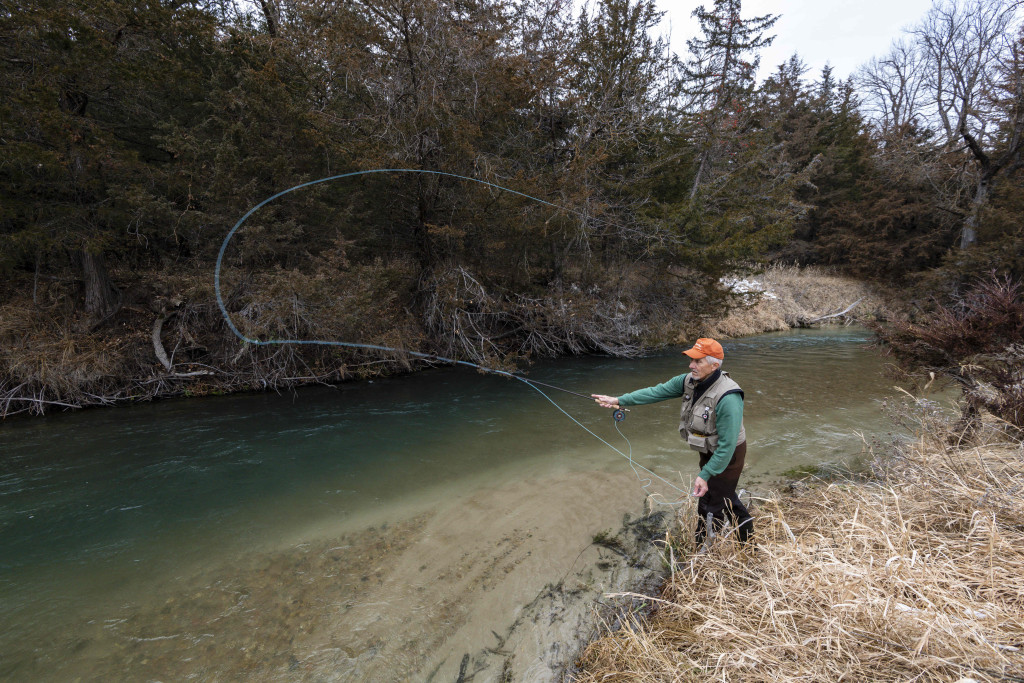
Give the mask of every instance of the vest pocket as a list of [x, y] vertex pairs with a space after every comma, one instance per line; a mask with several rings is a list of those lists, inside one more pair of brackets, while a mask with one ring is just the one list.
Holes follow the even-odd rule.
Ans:
[[688, 432], [687, 437], [687, 442], [691, 449], [701, 452], [711, 453], [717, 448], [718, 440], [718, 435], [699, 436], [693, 432]]

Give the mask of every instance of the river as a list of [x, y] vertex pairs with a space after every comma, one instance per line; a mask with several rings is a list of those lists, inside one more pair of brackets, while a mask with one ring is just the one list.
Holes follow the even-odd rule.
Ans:
[[[597, 596], [614, 585], [600, 571], [610, 555], [590, 544], [594, 535], [641, 515], [646, 500], [670, 503], [681, 500], [698, 468], [677, 434], [678, 401], [633, 408], [617, 432], [609, 412], [572, 395], [544, 390], [586, 430], [522, 382], [461, 368], [438, 368], [404, 377], [287, 393], [192, 399], [11, 421], [0, 427], [0, 679], [16, 681], [203, 680], [329, 681], [394, 680], [498, 680], [513, 664], [520, 679], [549, 678], [551, 661], [565, 660], [577, 623], [517, 638], [537, 641], [525, 649], [506, 642], [542, 595], [558, 601], [550, 586], [577, 586]], [[871, 335], [854, 327], [785, 332], [727, 341], [725, 369], [746, 389], [747, 467], [741, 485], [759, 495], [794, 468], [857, 461], [867, 440], [891, 431], [878, 406], [891, 389], [880, 355], [865, 347]], [[539, 363], [528, 369], [531, 378], [580, 392], [618, 394], [665, 380], [687, 370], [678, 348], [637, 359], [578, 358]], [[643, 483], [626, 458], [661, 476]]]

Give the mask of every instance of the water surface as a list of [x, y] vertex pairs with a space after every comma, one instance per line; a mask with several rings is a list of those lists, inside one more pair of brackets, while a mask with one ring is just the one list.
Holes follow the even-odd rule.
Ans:
[[[442, 368], [394, 379], [288, 393], [185, 400], [11, 422], [0, 428], [0, 680], [238, 680], [454, 680], [464, 653], [495, 646], [495, 638], [541, 590], [581, 564], [594, 532], [617, 527], [625, 514], [637, 514], [649, 493], [666, 502], [679, 501], [699, 469], [677, 434], [678, 401], [633, 408], [617, 434], [609, 412], [569, 394], [547, 393], [604, 444], [523, 383], [462, 368]], [[741, 484], [760, 492], [780, 473], [803, 466], [856, 460], [865, 440], [889, 430], [878, 403], [890, 390], [880, 356], [865, 347], [870, 335], [860, 329], [801, 330], [725, 342], [725, 367], [744, 389], [749, 463]], [[622, 394], [687, 371], [678, 348], [639, 359], [579, 358], [536, 364], [528, 376], [582, 393]], [[622, 453], [665, 478], [644, 487]]]

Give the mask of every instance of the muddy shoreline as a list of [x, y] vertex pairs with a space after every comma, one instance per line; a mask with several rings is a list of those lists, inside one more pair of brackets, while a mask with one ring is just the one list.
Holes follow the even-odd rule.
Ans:
[[[583, 511], [582, 518], [594, 517], [592, 538], [579, 537], [579, 518], [565, 521], [567, 536], [548, 520], [537, 502], [562, 490], [581, 508], [587, 495], [622, 481], [621, 473], [583, 473], [545, 483], [525, 482], [501, 490], [487, 489], [447, 507], [443, 503], [366, 526], [301, 531], [286, 545], [206, 561], [152, 577], [120, 594], [118, 600], [79, 606], [48, 631], [23, 635], [6, 651], [0, 677], [16, 680], [187, 680], [320, 681], [324, 680], [529, 681], [571, 680], [578, 654], [622, 615], [622, 606], [604, 597], [613, 592], [655, 590], [664, 578], [664, 562], [658, 546], [674, 516], [667, 506], [648, 511], [633, 489], [606, 502], [607, 509], [636, 508], [614, 527], [592, 509]], [[560, 576], [541, 585], [536, 576]], [[475, 539], [453, 546], [453, 537]]]

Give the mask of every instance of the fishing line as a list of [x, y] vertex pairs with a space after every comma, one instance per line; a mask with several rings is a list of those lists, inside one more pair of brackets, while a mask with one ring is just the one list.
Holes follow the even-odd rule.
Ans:
[[[218, 254], [215, 269], [215, 292], [218, 305], [229, 327], [235, 335], [244, 341], [255, 344], [288, 343], [315, 343], [296, 340], [273, 340], [262, 342], [248, 338], [240, 332], [231, 320], [223, 303], [220, 286], [220, 275], [223, 258], [230, 241], [241, 225], [255, 212], [275, 199], [300, 189], [340, 179], [364, 175], [390, 173], [412, 173], [447, 177], [474, 182], [489, 187], [514, 194], [550, 207], [609, 225], [611, 222], [589, 216], [584, 212], [559, 205], [504, 186], [470, 177], [446, 172], [420, 169], [373, 169], [346, 173], [327, 177], [294, 186], [269, 197], [253, 207], [241, 217], [224, 239]], [[379, 350], [395, 350], [387, 347], [349, 343], [332, 342], [327, 344]], [[450, 359], [445, 359], [449, 362], [461, 363]]]
[[[615, 420], [616, 431], [624, 438], [629, 446], [629, 454], [624, 453], [584, 425], [566, 411], [542, 391], [534, 386], [534, 389], [550, 402], [562, 413], [585, 431], [623, 457], [628, 460], [634, 472], [643, 485], [644, 481], [637, 472], [638, 468], [663, 482], [684, 496], [688, 495], [687, 491], [681, 489], [668, 480], [633, 460], [632, 455], [632, 448], [629, 441], [619, 428], [619, 420]], [[651, 480], [647, 480], [647, 484], [643, 487], [646, 492]], [[679, 504], [677, 501], [673, 503], [665, 503], [670, 505]], [[512, 375], [517, 379], [522, 379], [528, 383], [525, 379]], [[656, 495], [649, 492], [648, 490], [649, 495]]]
[[[516, 190], [467, 176], [440, 171], [413, 169], [373, 169], [330, 176], [300, 184], [274, 194], [253, 207], [236, 222], [223, 241], [216, 260], [214, 284], [217, 304], [227, 325], [234, 335], [245, 343], [261, 346], [291, 344], [298, 345], [343, 347], [382, 351], [403, 354], [421, 359], [471, 367], [484, 372], [501, 375], [521, 381], [539, 393], [573, 422], [627, 460], [649, 496], [656, 497], [648, 488], [654, 480], [641, 478], [638, 468], [658, 479], [685, 496], [687, 492], [632, 459], [632, 445], [619, 428], [619, 424], [625, 416], [622, 408], [613, 414], [616, 431], [624, 438], [629, 446], [628, 455], [592, 431], [567, 412], [538, 387], [543, 386], [587, 399], [594, 400], [590, 396], [549, 384], [529, 379], [506, 371], [490, 368], [474, 363], [427, 353], [405, 350], [387, 346], [340, 341], [286, 339], [259, 340], [244, 335], [234, 323], [225, 306], [221, 291], [221, 269], [228, 245], [235, 234], [247, 219], [262, 207], [279, 198], [296, 190], [340, 179], [364, 175], [390, 173], [410, 173], [440, 176], [469, 181], [514, 194], [559, 210], [600, 221], [580, 211], [552, 203]], [[672, 506], [681, 503], [665, 503]]]
[[[679, 488], [672, 483], [636, 462], [632, 459], [632, 447], [629, 440], [619, 427], [621, 420], [615, 419], [615, 425], [616, 431], [621, 435], [626, 442], [629, 449], [627, 458], [634, 473], [640, 483], [642, 488], [650, 499], [656, 503], [668, 506], [673, 506], [682, 505], [686, 503], [687, 492]], [[650, 490], [653, 480], [649, 478], [643, 479], [637, 469], [642, 469], [656, 477], [681, 494], [684, 498], [670, 502], [662, 499], [662, 495], [654, 492]]]

